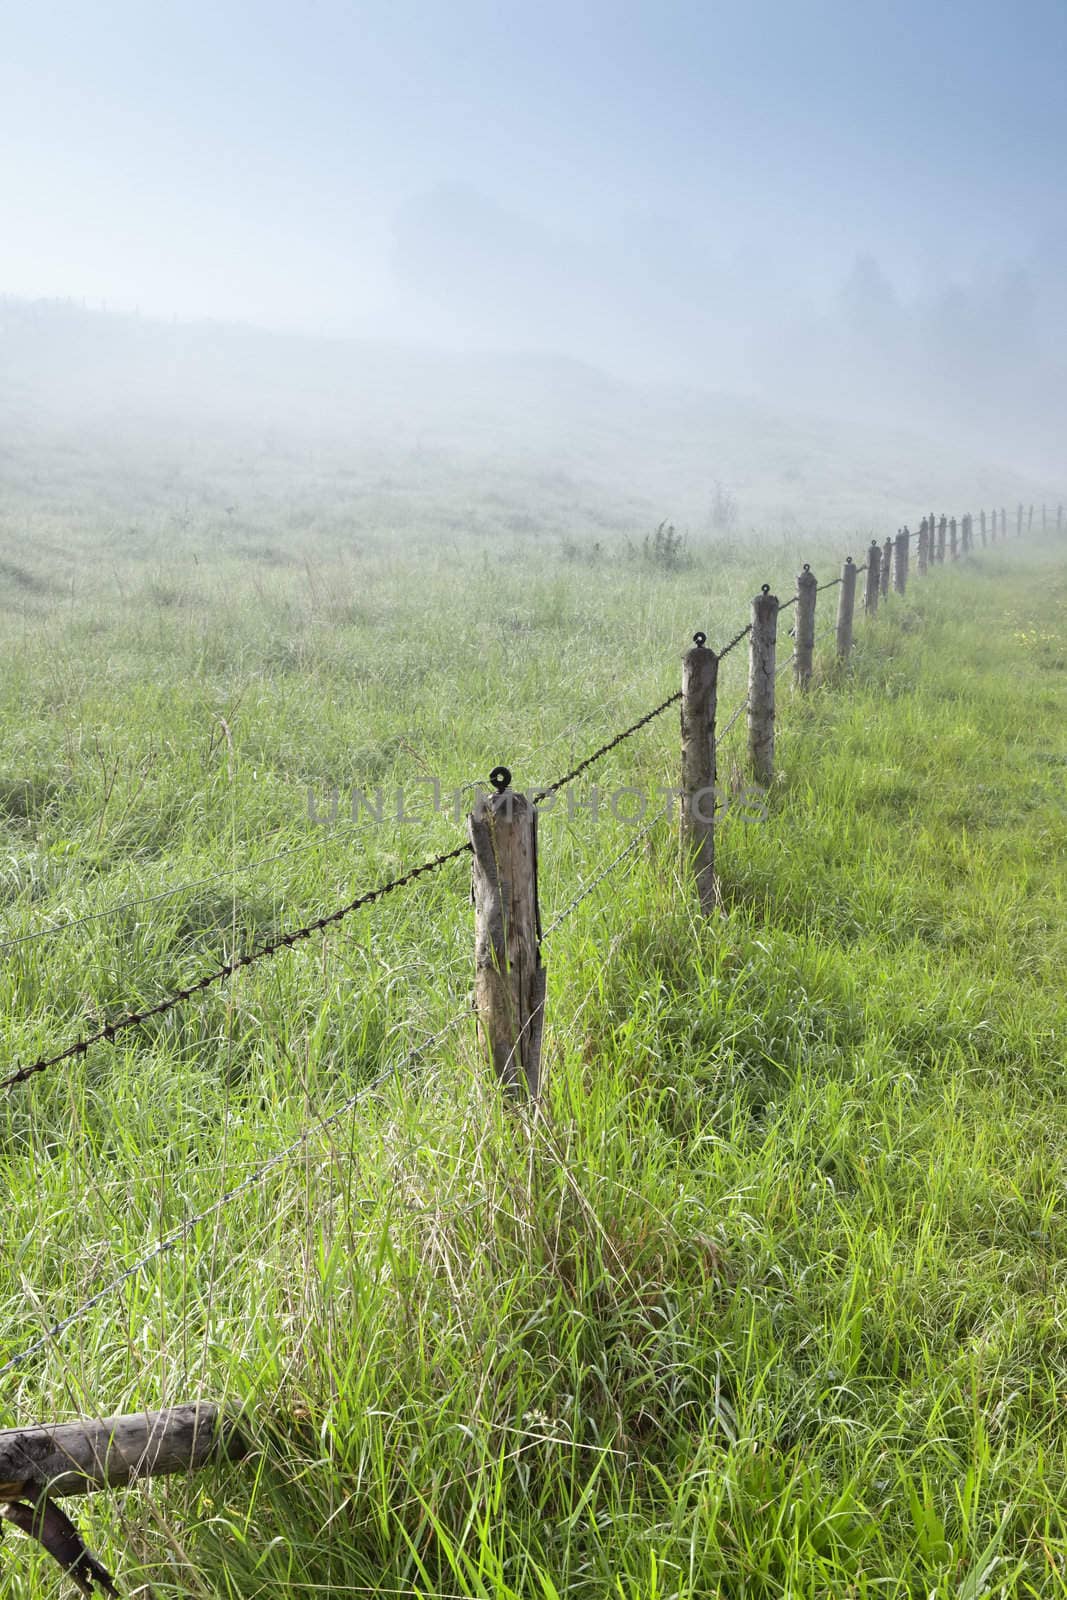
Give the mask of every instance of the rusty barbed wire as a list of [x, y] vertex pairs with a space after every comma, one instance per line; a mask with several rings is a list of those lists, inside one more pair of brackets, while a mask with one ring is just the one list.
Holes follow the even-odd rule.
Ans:
[[535, 794], [532, 802], [535, 806], [567, 785], [601, 758], [682, 698], [682, 691], [678, 690], [627, 728], [593, 752], [560, 778]]
[[10, 1089], [37, 1074], [61, 1063], [84, 1055], [98, 1042], [112, 1043], [119, 1034], [168, 1013], [176, 1007], [240, 971], [338, 923], [357, 910], [381, 899], [388, 894], [470, 852], [472, 848], [469, 841], [369, 891], [338, 909], [263, 944], [230, 962], [223, 962], [195, 982], [180, 989], [155, 1004], [140, 1010], [128, 1012], [78, 1040], [63, 1050], [22, 1067], [0, 1082], [0, 1089]]
[[752, 625], [750, 621], [717, 653], [717, 660], [721, 662], [724, 657], [732, 650], [743, 641], [746, 636], [751, 633]]

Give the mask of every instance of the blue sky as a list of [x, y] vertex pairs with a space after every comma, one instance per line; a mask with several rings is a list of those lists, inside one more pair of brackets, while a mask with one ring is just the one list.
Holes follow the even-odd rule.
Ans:
[[750, 341], [781, 321], [823, 312], [859, 255], [871, 254], [904, 298], [958, 281], [991, 280], [1008, 264], [1058, 252], [1067, 236], [1064, 178], [1067, 5], [1038, 0], [1009, 4], [742, 3], [596, 4], [302, 0], [301, 4], [6, 1], [0, 7], [0, 293], [71, 296], [159, 314], [249, 319], [269, 326], [429, 339], [459, 345], [547, 345], [664, 376], [686, 372], [687, 349], [718, 350], [725, 371], [741, 370]]

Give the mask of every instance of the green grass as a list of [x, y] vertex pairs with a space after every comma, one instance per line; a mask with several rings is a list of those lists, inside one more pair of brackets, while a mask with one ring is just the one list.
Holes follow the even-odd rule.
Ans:
[[[665, 826], [548, 940], [547, 1114], [531, 1126], [499, 1105], [466, 1020], [414, 1063], [407, 1054], [463, 1007], [471, 978], [466, 866], [449, 868], [113, 1047], [23, 1085], [0, 1102], [0, 1150], [6, 1194], [0, 1362], [396, 1059], [404, 1070], [4, 1380], [4, 1425], [152, 1407], [203, 1397], [243, 1404], [253, 1453], [244, 1464], [72, 1504], [91, 1542], [128, 1592], [205, 1596], [369, 1594], [639, 1600], [1067, 1596], [1067, 1212], [1064, 1201], [1067, 926], [1067, 568], [1051, 545], [992, 550], [911, 588], [860, 634], [847, 680], [822, 656], [810, 696], [782, 695], [779, 772], [762, 825], [726, 818], [718, 847], [726, 915], [701, 924]], [[222, 551], [191, 568], [179, 551], [151, 582], [122, 567], [113, 593], [38, 608], [3, 644], [2, 939], [215, 872], [214, 883], [2, 952], [7, 1058], [27, 1059], [125, 1004], [157, 998], [225, 952], [332, 906], [458, 837], [447, 815], [399, 828], [308, 823], [307, 783], [468, 782], [505, 759], [524, 785], [550, 778], [672, 689], [692, 629], [730, 636], [764, 576], [786, 597], [800, 555], [833, 572], [841, 543], [720, 549], [697, 541], [686, 570], [648, 569], [631, 553], [467, 542], [455, 551], [324, 555], [268, 579]], [[630, 836], [624, 824], [559, 808], [541, 829], [545, 922]], [[679, 758], [673, 710], [606, 759], [601, 784], [670, 784]], [[0, 1596], [60, 1592], [61, 1580], [13, 1533], [0, 1557]], [[723, 667], [725, 709], [743, 694], [743, 649]], [[741, 728], [723, 750], [722, 773], [740, 779]]]

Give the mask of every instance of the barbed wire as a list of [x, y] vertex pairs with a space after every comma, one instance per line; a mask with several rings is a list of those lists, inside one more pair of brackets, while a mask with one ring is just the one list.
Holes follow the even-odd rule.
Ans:
[[843, 579], [839, 576], [816, 586], [816, 594], [841, 584]]
[[682, 698], [682, 691], [678, 690], [627, 728], [593, 752], [555, 782], [540, 790], [533, 797], [533, 804], [536, 805], [565, 787], [597, 761]]
[[796, 603], [799, 597], [796, 593], [785, 601], [780, 603], [778, 610], [779, 614], [788, 609]]
[[150, 1250], [131, 1265], [123, 1269], [68, 1315], [54, 1323], [32, 1342], [0, 1365], [0, 1378], [55, 1341], [91, 1310], [156, 1259], [173, 1251], [195, 1228], [263, 1180], [268, 1173], [303, 1149], [311, 1137], [337, 1124], [361, 1101], [437, 1043], [470, 1014], [470, 1006], [464, 1006], [443, 1027], [356, 1091], [331, 1113], [305, 1126], [292, 1142], [273, 1154], [204, 1209], [184, 1219]]
[[470, 852], [473, 848], [468, 841], [365, 893], [338, 909], [259, 946], [233, 961], [221, 963], [194, 983], [176, 991], [161, 1001], [142, 1010], [129, 1012], [109, 1022], [89, 1035], [83, 1036], [63, 1050], [22, 1067], [0, 1082], [0, 1089], [10, 1089], [33, 1076], [63, 1062], [83, 1055], [98, 1042], [112, 1043], [118, 1034], [169, 1012], [179, 1005], [236, 973], [339, 922], [360, 908], [378, 901], [388, 894]]
[[749, 621], [717, 654], [717, 660], [721, 662], [724, 658], [732, 650], [743, 641], [746, 636], [752, 632], [752, 625]]

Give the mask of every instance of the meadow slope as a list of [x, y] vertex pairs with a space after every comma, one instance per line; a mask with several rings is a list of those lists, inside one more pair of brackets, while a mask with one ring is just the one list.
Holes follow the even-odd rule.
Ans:
[[[822, 644], [813, 692], [782, 697], [778, 775], [763, 820], [735, 807], [720, 829], [723, 920], [699, 923], [665, 824], [548, 939], [547, 1113], [532, 1126], [503, 1109], [480, 1064], [466, 1005], [471, 963], [466, 864], [458, 863], [142, 1031], [19, 1086], [0, 1100], [5, 1202], [0, 1363], [293, 1140], [296, 1150], [4, 1379], [2, 1425], [215, 1398], [244, 1404], [254, 1453], [243, 1465], [71, 1505], [125, 1592], [164, 1596], [399, 1595], [646, 1600], [1067, 1596], [1067, 1257], [1065, 1043], [1067, 1027], [1067, 544], [1034, 539], [940, 570], [860, 628], [852, 673], [842, 678]], [[517, 550], [488, 538], [436, 554], [361, 550], [123, 560], [116, 527], [112, 561], [85, 590], [37, 592], [3, 622], [0, 995], [9, 1062], [31, 1057], [129, 1003], [149, 1003], [226, 953], [325, 910], [462, 836], [447, 812], [402, 826], [311, 822], [306, 793], [436, 777], [450, 790], [506, 759], [526, 787], [549, 778], [676, 687], [679, 655], [696, 625], [721, 644], [764, 576], [787, 596], [800, 557], [836, 572], [840, 540], [694, 543], [676, 565], [591, 539]], [[585, 808], [545, 817], [541, 850], [545, 922], [632, 837], [628, 824]], [[611, 754], [599, 784], [670, 785], [678, 762], [673, 710]], [[49, 1565], [12, 1533], [0, 1554], [0, 1597], [62, 1592]], [[325, 1130], [313, 1126], [394, 1061], [398, 1071]], [[741, 726], [723, 746], [723, 782], [743, 785]], [[724, 668], [723, 711], [743, 695], [743, 649]]]

